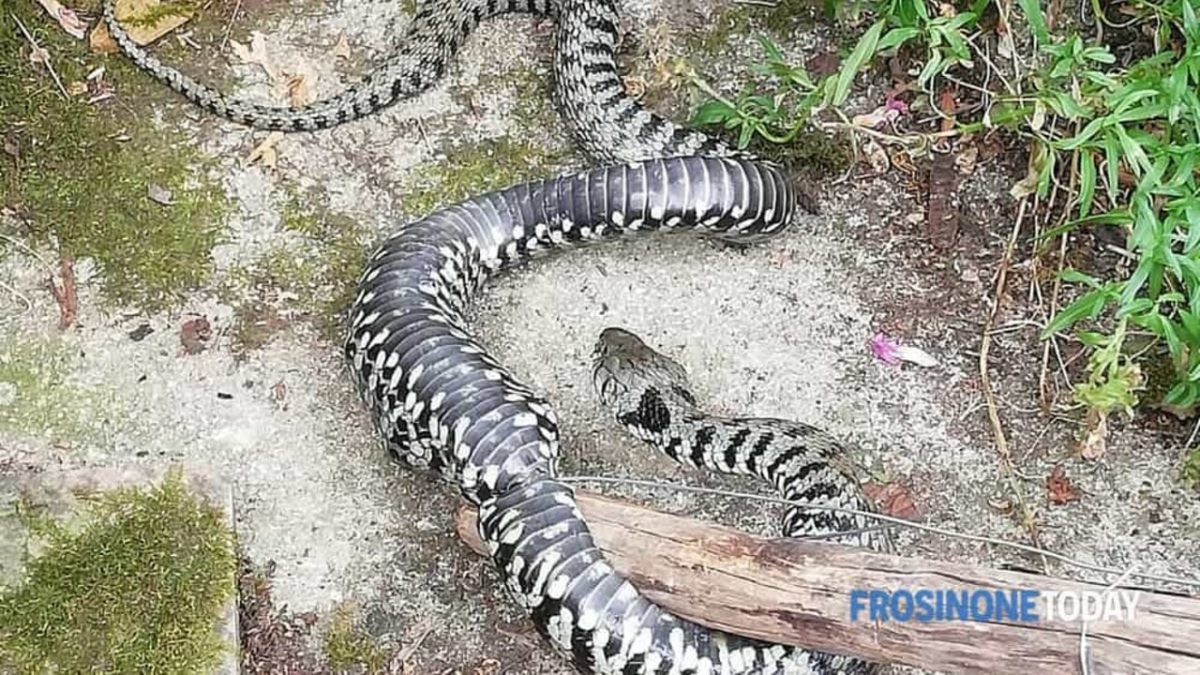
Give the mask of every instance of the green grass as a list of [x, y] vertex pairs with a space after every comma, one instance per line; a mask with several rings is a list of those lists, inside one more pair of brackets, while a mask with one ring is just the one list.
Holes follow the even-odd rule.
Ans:
[[[1061, 276], [1077, 297], [1054, 315], [1043, 332], [1044, 338], [1069, 332], [1090, 351], [1086, 375], [1075, 382], [1074, 401], [1102, 417], [1115, 411], [1135, 412], [1144, 389], [1143, 365], [1153, 372], [1154, 390], [1162, 388], [1161, 364], [1147, 363], [1168, 354], [1171, 369], [1165, 394], [1153, 398], [1179, 411], [1193, 410], [1200, 401], [1200, 188], [1196, 168], [1200, 139], [1200, 10], [1189, 0], [1131, 0], [1122, 4], [1121, 26], [1105, 31], [1106, 39], [1134, 40], [1130, 62], [1122, 64], [1116, 54], [1127, 45], [1103, 43], [1078, 32], [1071, 22], [1049, 22], [1038, 2], [1019, 0], [1013, 22], [1035, 38], [1018, 86], [998, 86], [999, 77], [984, 78], [980, 70], [994, 66], [976, 62], [965, 37], [986, 28], [979, 21], [991, 9], [989, 0], [956, 3], [954, 11], [924, 0], [829, 0], [835, 14], [866, 17], [863, 30], [837, 73], [815, 81], [765, 37], [760, 38], [763, 55], [750, 65], [749, 83], [736, 97], [725, 97], [699, 80], [694, 83], [710, 97], [695, 113], [696, 124], [719, 126], [736, 135], [741, 148], [762, 144], [790, 148], [817, 119], [847, 119], [855, 111], [843, 110], [857, 73], [904, 48], [915, 60], [905, 64], [915, 72], [913, 97], [926, 105], [948, 76], [991, 82], [988, 125], [1027, 140], [1031, 155], [1028, 175], [1013, 186], [1014, 196], [1058, 205], [1056, 212], [1036, 214], [1044, 223], [1041, 243], [1049, 250], [1062, 235], [1078, 227], [1119, 228], [1135, 261], [1132, 273], [1101, 278], [1085, 270], [1065, 270]], [[956, 132], [963, 137], [984, 130], [982, 114], [959, 115]], [[889, 133], [893, 142], [919, 143], [920, 130]], [[1149, 335], [1155, 342], [1133, 349], [1125, 339]]]
[[[110, 57], [88, 53], [85, 42], [70, 38], [33, 2], [18, 2], [0, 17], [0, 51], [11, 56], [0, 61], [0, 134], [21, 148], [19, 164], [6, 155], [0, 156], [0, 185], [6, 204], [25, 216], [33, 243], [57, 246], [66, 256], [94, 259], [106, 297], [112, 302], [156, 309], [176, 303], [184, 293], [205, 283], [212, 272], [211, 249], [221, 240], [227, 206], [222, 190], [208, 178], [205, 160], [183, 134], [157, 128], [152, 121], [154, 103], [175, 98], [166, 88], [133, 68], [122, 55]], [[14, 12], [51, 56], [52, 62], [65, 85], [81, 82], [99, 65], [106, 68], [103, 80], [114, 87], [115, 98], [89, 106], [86, 93], [63, 99], [45, 69], [29, 62], [29, 46], [7, 12]], [[162, 205], [148, 197], [152, 185], [170, 191], [174, 204]]]
[[157, 486], [147, 490], [122, 489], [103, 494], [90, 504], [87, 522], [74, 532], [35, 512], [23, 518], [33, 535], [46, 540], [40, 554], [28, 563], [22, 582], [14, 588], [0, 590], [0, 671], [81, 673], [85, 672], [196, 673], [213, 667], [225, 649], [214, 626], [232, 592], [235, 567], [231, 534], [220, 511], [188, 494], [179, 475], [171, 475]]

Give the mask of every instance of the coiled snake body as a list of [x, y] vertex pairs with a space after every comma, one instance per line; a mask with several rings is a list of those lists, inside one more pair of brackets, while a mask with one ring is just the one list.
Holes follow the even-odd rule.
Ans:
[[[797, 204], [794, 188], [778, 166], [741, 157], [719, 142], [654, 116], [624, 94], [615, 64], [616, 10], [611, 0], [452, 0], [421, 8], [394, 58], [339, 96], [296, 110], [268, 108], [230, 100], [157, 61], [134, 43], [115, 21], [111, 0], [105, 0], [104, 16], [117, 43], [136, 63], [202, 107], [237, 122], [270, 129], [311, 130], [345, 122], [422, 91], [440, 77], [449, 58], [481, 19], [505, 12], [549, 13], [558, 22], [555, 67], [557, 100], [582, 149], [596, 162], [629, 162], [515, 186], [469, 199], [402, 226], [378, 247], [360, 281], [344, 350], [359, 389], [391, 451], [411, 463], [440, 472], [480, 509], [480, 534], [514, 598], [529, 610], [538, 629], [587, 673], [865, 673], [875, 666], [853, 659], [730, 635], [683, 620], [651, 603], [605, 561], [581, 516], [571, 488], [555, 477], [560, 438], [553, 408], [493, 359], [470, 332], [463, 313], [474, 295], [490, 275], [544, 253], [642, 231], [689, 231], [739, 245], [774, 237], [790, 224]], [[718, 469], [755, 473], [771, 481], [788, 496], [868, 509], [832, 446], [813, 430], [777, 421], [711, 419], [700, 413], [681, 379], [643, 352], [630, 334], [606, 333], [597, 351], [596, 382], [601, 396], [625, 426], [676, 457]], [[784, 524], [790, 534], [861, 528], [857, 518], [790, 511]], [[847, 534], [849, 540], [879, 548], [883, 539], [869, 534]]]

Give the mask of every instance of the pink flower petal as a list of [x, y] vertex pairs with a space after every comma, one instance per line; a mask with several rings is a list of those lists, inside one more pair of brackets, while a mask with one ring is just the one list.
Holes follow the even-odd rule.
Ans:
[[869, 342], [869, 347], [873, 355], [886, 363], [893, 365], [899, 364], [900, 360], [899, 353], [900, 347], [898, 342], [881, 333], [877, 333]]

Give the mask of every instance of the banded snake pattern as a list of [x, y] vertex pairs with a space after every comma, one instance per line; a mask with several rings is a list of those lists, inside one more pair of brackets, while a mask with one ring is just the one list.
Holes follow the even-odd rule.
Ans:
[[[440, 79], [450, 58], [481, 20], [509, 12], [551, 15], [557, 25], [554, 68], [556, 101], [583, 153], [602, 167], [481, 194], [401, 226], [378, 247], [360, 280], [344, 350], [358, 388], [391, 452], [412, 465], [439, 472], [480, 508], [480, 534], [513, 597], [529, 611], [537, 628], [584, 673], [777, 673], [821, 675], [874, 672], [877, 666], [856, 659], [759, 641], [710, 629], [672, 615], [648, 600], [605, 561], [579, 511], [571, 487], [556, 478], [560, 435], [554, 409], [490, 356], [468, 327], [464, 311], [490, 276], [546, 253], [641, 232], [691, 232], [740, 246], [777, 236], [789, 226], [797, 208], [796, 190], [780, 167], [754, 159], [698, 132], [681, 128], [649, 111], [625, 94], [616, 68], [617, 10], [612, 0], [438, 0], [420, 7], [393, 57], [337, 96], [297, 109], [266, 107], [229, 99], [158, 61], [134, 42], [116, 21], [112, 0], [104, 0], [104, 17], [119, 48], [143, 69], [206, 110], [247, 126], [293, 131], [314, 130], [346, 123], [426, 90]], [[596, 346], [596, 389], [628, 430], [679, 460], [723, 471], [756, 474], [773, 483], [784, 496], [869, 510], [835, 443], [813, 428], [781, 420], [715, 419], [700, 412], [678, 365], [652, 351], [632, 334], [610, 329]], [[852, 530], [845, 540], [885, 550], [887, 538], [864, 529], [857, 519], [792, 508], [785, 517], [785, 534]]]

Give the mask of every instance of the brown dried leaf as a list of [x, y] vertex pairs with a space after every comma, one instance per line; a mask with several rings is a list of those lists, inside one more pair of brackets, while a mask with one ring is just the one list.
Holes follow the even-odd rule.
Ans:
[[805, 67], [811, 77], [816, 80], [838, 72], [840, 69], [840, 57], [835, 51], [827, 51], [815, 55], [806, 61]]
[[1106, 453], [1107, 428], [1107, 414], [1101, 410], [1090, 409], [1086, 417], [1084, 426], [1085, 430], [1084, 436], [1079, 445], [1080, 455], [1086, 459], [1098, 459]]
[[873, 140], [868, 139], [863, 145], [863, 153], [873, 172], [878, 175], [882, 175], [888, 171], [891, 165], [887, 152], [878, 143]]
[[342, 34], [331, 51], [331, 54], [336, 57], [345, 59], [349, 59], [351, 55], [351, 49], [346, 36]]
[[277, 153], [275, 146], [284, 136], [283, 132], [273, 131], [259, 144], [251, 151], [244, 161], [245, 166], [260, 160], [264, 167], [271, 169], [275, 169], [277, 164]]
[[863, 485], [863, 490], [867, 497], [873, 501], [880, 512], [886, 515], [907, 520], [918, 521], [922, 519], [921, 511], [916, 505], [908, 488], [898, 483], [890, 482], [888, 483], [867, 483]]
[[[152, 43], [189, 21], [194, 13], [185, 5], [175, 4], [164, 6], [161, 0], [115, 0], [115, 13], [118, 20], [134, 42], [144, 46]], [[140, 17], [155, 16], [153, 23], [138, 20]]]
[[180, 332], [180, 340], [186, 354], [193, 355], [202, 352], [211, 336], [211, 326], [206, 316], [200, 316], [184, 323]]
[[623, 87], [627, 95], [636, 100], [642, 98], [645, 94], [647, 90], [647, 83], [643, 77], [631, 75], [622, 78]]
[[1067, 478], [1062, 465], [1056, 465], [1047, 478], [1046, 483], [1048, 496], [1051, 503], [1060, 505], [1079, 500], [1080, 494], [1078, 490]]
[[293, 107], [301, 107], [311, 102], [312, 100], [310, 77], [302, 73], [301, 74], [289, 75], [284, 81], [289, 101]]
[[256, 31], [251, 34], [251, 42], [249, 46], [244, 45], [234, 40], [230, 40], [230, 45], [237, 57], [244, 63], [258, 65], [264, 70], [271, 82], [278, 82], [283, 79], [281, 73], [267, 54], [265, 36], [261, 33]]
[[74, 81], [69, 83], [66, 88], [69, 95], [74, 96], [78, 96], [88, 92], [88, 84], [83, 81]]
[[86, 29], [86, 23], [72, 10], [64, 6], [56, 0], [38, 0], [38, 2], [51, 17], [55, 19], [66, 32], [77, 39], [83, 39]]
[[109, 32], [104, 22], [99, 21], [88, 36], [89, 49], [95, 53], [109, 54], [118, 52], [119, 48]]

